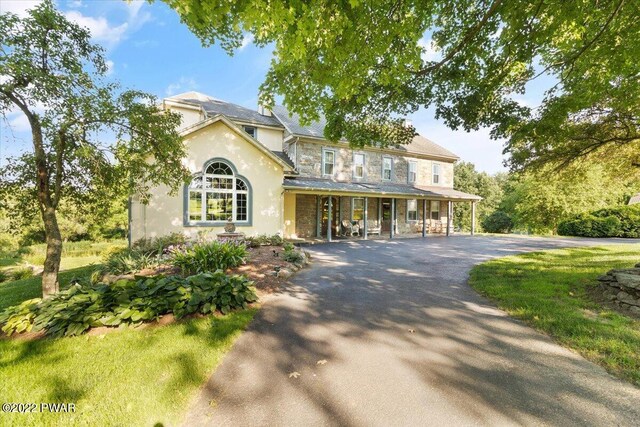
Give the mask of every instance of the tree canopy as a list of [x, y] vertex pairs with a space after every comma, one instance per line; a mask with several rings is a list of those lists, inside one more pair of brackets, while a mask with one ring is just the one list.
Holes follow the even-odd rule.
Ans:
[[45, 295], [56, 291], [62, 244], [56, 212], [64, 199], [73, 201], [73, 206], [109, 204], [118, 193], [145, 195], [150, 186], [162, 184], [175, 188], [187, 179], [188, 173], [180, 161], [184, 156], [184, 148], [177, 128], [180, 122], [180, 115], [159, 110], [157, 99], [141, 91], [123, 90], [115, 83], [105, 82], [106, 67], [102, 48], [90, 42], [90, 31], [69, 21], [57, 11], [51, 0], [45, 0], [21, 18], [8, 12], [0, 16], [0, 115], [17, 108], [25, 115], [30, 124], [33, 146], [31, 151], [20, 156], [7, 159], [7, 165], [0, 173], [0, 199], [7, 202], [15, 191], [26, 191], [30, 197], [21, 197], [18, 201], [22, 206], [14, 211], [15, 215], [29, 215], [35, 213], [29, 206], [35, 205], [42, 219], [46, 236], [47, 250], [43, 276], [43, 288]]
[[[231, 54], [248, 32], [258, 46], [274, 45], [272, 64], [262, 88], [261, 101], [271, 104], [278, 93], [284, 95], [284, 103], [305, 120], [316, 120], [322, 112], [327, 118], [326, 136], [331, 139], [347, 138], [354, 146], [407, 142], [411, 137], [392, 118], [416, 111], [421, 106], [435, 106], [436, 116], [453, 129], [491, 128], [493, 137], [506, 139], [512, 168], [553, 162], [561, 166], [584, 155], [597, 154], [608, 160], [614, 155], [624, 160], [624, 166], [640, 165], [640, 43], [640, 3], [627, 0], [574, 1], [484, 0], [358, 0], [340, 1], [238, 0], [232, 1], [162, 0], [178, 12], [182, 20], [206, 46], [217, 42]], [[517, 97], [545, 77], [550, 82], [539, 107], [519, 104]]]

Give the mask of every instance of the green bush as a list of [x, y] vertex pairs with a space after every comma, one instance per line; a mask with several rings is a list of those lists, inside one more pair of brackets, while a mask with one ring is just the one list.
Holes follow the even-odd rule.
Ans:
[[245, 240], [246, 245], [253, 248], [261, 246], [283, 246], [284, 240], [279, 234], [275, 234], [270, 236], [265, 234], [255, 236], [249, 237], [248, 236]]
[[162, 257], [155, 254], [149, 254], [130, 249], [122, 249], [113, 251], [106, 256], [102, 265], [98, 271], [102, 274], [126, 274], [136, 272], [146, 268], [154, 267], [158, 265], [163, 261]]
[[636, 238], [640, 237], [640, 205], [631, 205], [614, 208], [608, 208], [586, 213], [577, 214], [559, 223], [558, 228], [559, 235], [590, 237], [615, 237]]
[[180, 268], [183, 274], [193, 274], [209, 272], [219, 270], [225, 270], [229, 268], [237, 267], [245, 261], [247, 253], [245, 244], [231, 241], [225, 242], [212, 241], [207, 243], [202, 243], [187, 247], [178, 248], [172, 252], [171, 263], [176, 267]]
[[29, 267], [20, 267], [11, 271], [11, 279], [14, 281], [26, 279], [33, 277], [33, 269]]
[[177, 319], [192, 313], [208, 314], [218, 309], [225, 314], [234, 309], [246, 308], [247, 304], [258, 300], [252, 283], [242, 276], [229, 276], [219, 270], [213, 273], [206, 273], [184, 278], [175, 276], [142, 278], [137, 280], [120, 280], [111, 285], [100, 283], [95, 285], [75, 283], [66, 290], [46, 299], [32, 299], [7, 309], [0, 316], [3, 331], [9, 335], [14, 333], [43, 331], [51, 337], [72, 336], [82, 334], [91, 327], [104, 326], [132, 325], [155, 319], [164, 314], [173, 313]]
[[167, 235], [154, 238], [142, 238], [133, 243], [132, 248], [137, 251], [146, 254], [162, 255], [164, 253], [170, 248], [174, 246], [180, 246], [186, 244], [186, 238], [184, 234], [180, 233], [172, 233]]
[[506, 213], [502, 211], [495, 211], [489, 215], [482, 220], [481, 224], [484, 230], [485, 231], [491, 233], [509, 233], [513, 227], [513, 222], [510, 216]]
[[300, 264], [304, 261], [304, 256], [301, 252], [296, 251], [294, 245], [290, 243], [285, 243], [284, 248], [283, 259], [288, 262], [296, 264]]

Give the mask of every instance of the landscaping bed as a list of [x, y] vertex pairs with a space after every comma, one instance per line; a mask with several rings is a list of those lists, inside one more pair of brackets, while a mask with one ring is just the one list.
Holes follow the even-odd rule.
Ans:
[[615, 310], [594, 296], [599, 286], [597, 278], [610, 270], [634, 267], [640, 257], [640, 244], [553, 250], [506, 257], [486, 262], [473, 268], [470, 274], [469, 285], [492, 300], [511, 315], [550, 335], [559, 343], [578, 352], [586, 358], [601, 365], [611, 373], [640, 386], [640, 320]]

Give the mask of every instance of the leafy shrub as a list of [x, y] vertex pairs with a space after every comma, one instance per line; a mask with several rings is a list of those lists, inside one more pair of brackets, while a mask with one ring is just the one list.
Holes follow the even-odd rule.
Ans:
[[483, 228], [486, 232], [493, 233], [509, 233], [513, 227], [513, 222], [510, 216], [506, 213], [502, 211], [495, 211], [483, 219], [481, 224]]
[[132, 248], [137, 251], [146, 254], [162, 255], [164, 253], [171, 247], [176, 246], [183, 246], [186, 242], [186, 238], [184, 234], [180, 233], [172, 233], [167, 235], [154, 238], [142, 238], [133, 243]]
[[249, 237], [248, 236], [245, 240], [246, 245], [253, 248], [261, 246], [283, 246], [284, 240], [279, 234], [275, 234], [271, 236], [264, 234], [255, 236]]
[[4, 270], [0, 270], [0, 283], [7, 281], [10, 279], [10, 275], [5, 271]]
[[214, 273], [207, 273], [184, 278], [175, 276], [142, 278], [138, 280], [120, 280], [111, 285], [99, 283], [95, 285], [75, 283], [66, 290], [46, 299], [32, 299], [7, 309], [0, 316], [3, 331], [9, 335], [15, 333], [44, 330], [47, 335], [55, 337], [80, 335], [91, 327], [104, 326], [130, 325], [154, 319], [171, 312], [178, 318], [194, 313], [206, 314], [218, 310], [225, 314], [234, 309], [246, 308], [248, 303], [255, 302], [257, 298], [251, 282], [242, 276], [228, 276], [219, 270]]
[[586, 213], [577, 214], [559, 223], [557, 232], [561, 235], [591, 237], [618, 237], [635, 238], [640, 237], [640, 205], [631, 205], [614, 208], [608, 208]]
[[294, 245], [290, 243], [285, 243], [284, 248], [283, 259], [288, 262], [296, 264], [300, 264], [304, 261], [304, 256], [301, 252], [296, 251]]
[[11, 271], [11, 279], [15, 281], [20, 280], [27, 279], [33, 277], [33, 269], [29, 267], [21, 267]]
[[103, 274], [125, 274], [139, 271], [146, 268], [150, 268], [159, 265], [163, 260], [161, 257], [155, 254], [148, 254], [136, 250], [126, 249], [121, 249], [110, 252], [106, 257], [99, 271]]
[[176, 267], [180, 268], [183, 274], [195, 274], [215, 271], [219, 269], [224, 271], [225, 269], [236, 267], [244, 262], [247, 254], [246, 247], [244, 244], [231, 241], [225, 242], [212, 241], [207, 243], [202, 243], [187, 247], [178, 248], [172, 252], [172, 256], [171, 263]]

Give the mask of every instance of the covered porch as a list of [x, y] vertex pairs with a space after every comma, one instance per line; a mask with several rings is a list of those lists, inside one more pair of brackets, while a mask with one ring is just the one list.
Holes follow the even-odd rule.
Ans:
[[453, 218], [453, 203], [470, 203], [472, 210], [472, 226], [471, 233], [475, 234], [475, 206], [481, 197], [445, 188], [423, 188], [409, 185], [350, 183], [323, 180], [294, 178], [284, 180], [284, 208], [285, 238], [307, 240], [320, 240], [388, 238], [435, 235], [451, 235], [454, 229]]

